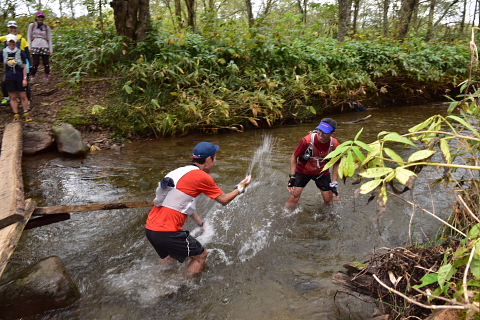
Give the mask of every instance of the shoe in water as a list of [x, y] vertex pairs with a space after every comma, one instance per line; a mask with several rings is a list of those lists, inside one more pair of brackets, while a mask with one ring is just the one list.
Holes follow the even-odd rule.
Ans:
[[29, 112], [25, 112], [23, 115], [23, 116], [25, 120], [25, 121], [29, 122], [27, 121], [32, 121], [33, 119], [30, 115], [30, 113]]
[[22, 120], [21, 119], [20, 114], [14, 114], [13, 122], [14, 120], [14, 122]]

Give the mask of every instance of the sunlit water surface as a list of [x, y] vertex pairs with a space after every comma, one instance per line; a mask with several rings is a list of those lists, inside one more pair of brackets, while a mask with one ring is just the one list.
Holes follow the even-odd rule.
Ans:
[[[78, 302], [64, 310], [55, 310], [34, 319], [349, 319], [363, 319], [372, 315], [372, 306], [337, 290], [343, 289], [332, 284], [332, 276], [348, 261], [368, 261], [374, 249], [406, 245], [412, 207], [392, 197], [386, 212], [377, 217], [375, 202], [366, 203], [368, 196], [354, 197], [355, 184], [340, 182], [341, 200], [332, 206], [323, 206], [320, 193], [311, 182], [305, 190], [298, 209], [292, 213], [284, 212], [283, 206], [288, 197], [287, 186], [290, 156], [300, 139], [317, 126], [317, 122], [261, 130], [210, 136], [191, 136], [182, 138], [128, 143], [122, 151], [104, 151], [91, 153], [84, 159], [70, 159], [53, 154], [24, 158], [26, 196], [35, 199], [39, 206], [67, 205], [129, 201], [152, 200], [159, 180], [168, 172], [189, 162], [189, 157], [195, 144], [201, 141], [209, 141], [222, 146], [212, 176], [227, 193], [249, 172], [254, 180], [245, 193], [225, 207], [206, 197], [200, 202], [199, 213], [211, 224], [205, 235], [190, 221], [184, 226], [195, 234], [210, 252], [205, 271], [194, 279], [184, 280], [181, 274], [187, 264], [177, 264], [172, 268], [160, 267], [158, 257], [144, 236], [144, 227], [149, 208], [74, 213], [69, 220], [25, 231], [6, 271], [7, 275], [49, 256], [58, 255], [81, 290], [82, 297]], [[340, 142], [354, 138], [359, 129], [364, 128], [363, 141], [372, 142], [380, 131], [406, 132], [408, 128], [434, 114], [445, 114], [446, 106], [442, 104], [375, 110], [359, 113], [344, 113], [331, 116], [340, 123], [336, 135]], [[428, 183], [439, 175], [433, 170], [421, 172], [423, 182], [417, 185], [413, 196], [420, 205], [444, 217], [449, 214], [450, 196], [445, 190], [429, 188]], [[428, 241], [434, 234], [439, 225], [438, 221], [416, 210], [412, 234], [416, 241]], [[369, 120], [353, 124], [343, 124], [363, 117], [373, 114]], [[408, 193], [404, 197], [411, 199], [412, 194]]]

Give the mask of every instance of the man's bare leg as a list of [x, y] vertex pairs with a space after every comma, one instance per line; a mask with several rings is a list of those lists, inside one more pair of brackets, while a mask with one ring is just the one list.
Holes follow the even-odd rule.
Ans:
[[171, 265], [176, 261], [176, 259], [172, 257], [169, 254], [166, 258], [162, 259], [160, 259], [160, 265], [164, 266]]
[[189, 278], [193, 277], [196, 274], [202, 271], [205, 265], [208, 254], [208, 250], [203, 250], [205, 251], [201, 254], [196, 256], [191, 256], [191, 260], [185, 272], [185, 277]]
[[284, 206], [285, 209], [289, 211], [293, 211], [296, 207], [304, 188], [302, 187], [292, 187], [288, 189], [290, 193], [290, 196], [285, 205]]

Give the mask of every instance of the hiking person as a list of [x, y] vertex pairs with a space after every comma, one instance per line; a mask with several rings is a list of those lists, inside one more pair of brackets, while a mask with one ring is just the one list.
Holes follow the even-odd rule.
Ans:
[[19, 108], [17, 99], [19, 98], [23, 109], [23, 116], [26, 121], [33, 121], [29, 113], [28, 100], [26, 90], [28, 83], [26, 65], [27, 58], [25, 52], [21, 51], [16, 45], [17, 41], [17, 35], [10, 34], [5, 37], [8, 44], [7, 48], [3, 49], [0, 55], [1, 61], [5, 66], [6, 89], [10, 97], [10, 104], [14, 114], [14, 121], [19, 121], [20, 119]]
[[325, 165], [330, 159], [328, 159], [328, 154], [335, 150], [339, 144], [338, 140], [333, 136], [337, 126], [337, 122], [330, 118], [324, 118], [316, 128], [317, 130], [304, 137], [298, 145], [292, 155], [290, 161], [290, 174], [287, 188], [290, 193], [289, 199], [285, 205], [285, 209], [293, 210], [297, 204], [305, 187], [310, 180], [314, 180], [317, 188], [321, 190], [322, 196], [325, 204], [332, 204], [335, 196], [336, 200], [340, 199], [338, 192], [338, 162], [333, 166], [332, 175], [329, 170], [322, 171]]
[[28, 30], [28, 39], [30, 42], [30, 50], [33, 60], [33, 64], [31, 70], [31, 84], [35, 83], [37, 71], [40, 64], [40, 59], [42, 59], [45, 73], [45, 77], [44, 81], [48, 82], [50, 75], [50, 58], [53, 54], [53, 47], [51, 27], [44, 23], [45, 19], [45, 14], [42, 12], [36, 12], [36, 22], [30, 24]]
[[[17, 36], [17, 48], [25, 52], [27, 57], [27, 76], [28, 76], [31, 63], [29, 49], [29, 45], [27, 39], [22, 36], [22, 35], [18, 33], [18, 24], [14, 21], [8, 21], [7, 25], [9, 33]], [[4, 97], [0, 103], [0, 105], [4, 106], [8, 104], [10, 98], [6, 89], [5, 74], [2, 80], [2, 92]], [[27, 86], [27, 97], [29, 101], [29, 107], [30, 105], [31, 95], [31, 91], [29, 86]], [[0, 42], [4, 42], [4, 48], [8, 47], [6, 40], [6, 35], [1, 37], [0, 38]]]
[[188, 216], [199, 226], [204, 229], [209, 226], [196, 211], [196, 204], [200, 195], [204, 194], [225, 206], [245, 190], [246, 186], [250, 184], [251, 176], [248, 176], [238, 184], [234, 190], [225, 194], [218, 186], [209, 173], [216, 164], [217, 154], [220, 147], [209, 142], [200, 142], [194, 147], [191, 164], [174, 170], [166, 175], [159, 183], [154, 201], [154, 206], [149, 213], [146, 224], [146, 237], [155, 249], [161, 259], [160, 264], [172, 263], [175, 259], [182, 263], [188, 257], [192, 258], [185, 272], [186, 277], [191, 277], [203, 270], [208, 253], [204, 248], [187, 230], [182, 230]]

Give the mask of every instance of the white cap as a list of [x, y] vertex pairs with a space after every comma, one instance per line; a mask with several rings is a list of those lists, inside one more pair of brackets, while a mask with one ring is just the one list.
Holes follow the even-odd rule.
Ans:
[[17, 36], [12, 34], [8, 34], [6, 37], [6, 41], [8, 44], [8, 42], [13, 40], [13, 41], [17, 42]]
[[8, 27], [17, 27], [18, 29], [18, 26], [16, 22], [17, 21], [8, 21], [7, 26]]

